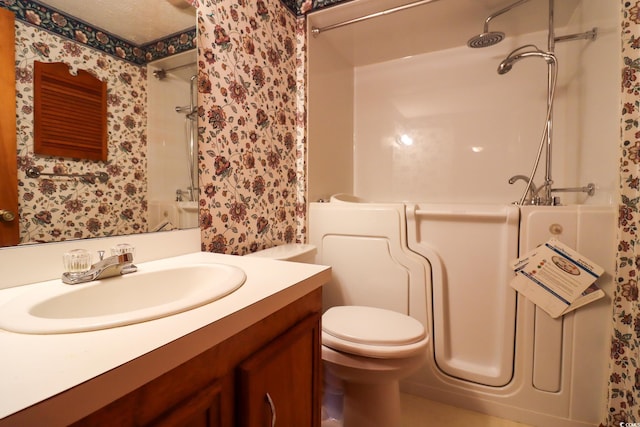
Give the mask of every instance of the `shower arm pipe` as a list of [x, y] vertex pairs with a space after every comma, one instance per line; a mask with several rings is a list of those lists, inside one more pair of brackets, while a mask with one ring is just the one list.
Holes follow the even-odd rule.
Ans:
[[489, 25], [490, 21], [499, 16], [507, 12], [523, 3], [527, 2], [529, 0], [519, 0], [494, 13], [487, 17], [484, 23], [484, 33], [488, 33], [489, 31]]
[[[415, 2], [410, 3], [400, 6], [383, 10], [379, 12], [374, 13], [360, 17], [345, 21], [323, 27], [312, 27], [311, 33], [316, 36], [323, 32], [329, 31], [335, 29], [345, 26], [390, 14], [423, 5], [436, 2], [441, 0], [420, 0]], [[520, 0], [524, 2], [528, 0]]]

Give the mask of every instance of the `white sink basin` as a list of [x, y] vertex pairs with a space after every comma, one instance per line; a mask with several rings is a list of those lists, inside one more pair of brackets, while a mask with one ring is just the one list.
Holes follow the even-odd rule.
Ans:
[[246, 281], [246, 275], [240, 268], [230, 265], [201, 263], [147, 271], [141, 269], [134, 273], [83, 284], [69, 285], [54, 282], [43, 288], [33, 289], [19, 295], [0, 306], [0, 328], [15, 332], [33, 334], [51, 334], [99, 330], [136, 323], [168, 316], [195, 308], [224, 297], [239, 288]]

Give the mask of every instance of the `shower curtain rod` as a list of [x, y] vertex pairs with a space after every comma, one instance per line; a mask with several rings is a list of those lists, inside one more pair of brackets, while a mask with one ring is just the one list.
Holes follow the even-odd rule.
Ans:
[[312, 27], [311, 33], [315, 36], [323, 32], [338, 28], [355, 23], [390, 14], [415, 7], [435, 2], [440, 0], [422, 0], [377, 12], [361, 17], [330, 25], [323, 27]]
[[195, 61], [188, 63], [178, 66], [166, 69], [163, 69], [163, 71], [168, 72], [183, 68], [193, 66], [191, 65], [195, 65], [198, 63]]
[[182, 65], [166, 69], [162, 68], [153, 71], [153, 75], [158, 79], [161, 80], [165, 78], [168, 71], [169, 72], [174, 71], [183, 68], [192, 66], [197, 64], [196, 60], [193, 62], [187, 63]]

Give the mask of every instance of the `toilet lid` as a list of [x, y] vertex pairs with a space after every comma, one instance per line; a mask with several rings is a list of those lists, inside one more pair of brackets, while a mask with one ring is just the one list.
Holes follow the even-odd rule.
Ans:
[[416, 343], [426, 338], [426, 332], [423, 326], [418, 320], [403, 314], [389, 310], [372, 307], [358, 306], [337, 306], [329, 309], [322, 315], [322, 331], [336, 338], [354, 343], [381, 346], [396, 346]]

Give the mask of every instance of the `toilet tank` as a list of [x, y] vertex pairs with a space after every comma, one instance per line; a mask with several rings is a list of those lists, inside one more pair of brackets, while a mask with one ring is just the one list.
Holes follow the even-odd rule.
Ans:
[[284, 244], [245, 255], [248, 256], [252, 256], [269, 258], [279, 260], [314, 264], [316, 248], [314, 245], [306, 244]]

